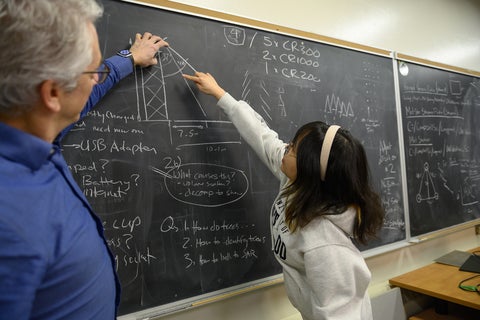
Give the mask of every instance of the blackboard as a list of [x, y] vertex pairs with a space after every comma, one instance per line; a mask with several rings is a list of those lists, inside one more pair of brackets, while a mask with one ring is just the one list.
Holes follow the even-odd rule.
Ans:
[[123, 287], [120, 314], [127, 314], [155, 307], [177, 305], [209, 295], [220, 295], [232, 289], [250, 285], [281, 274], [281, 270], [272, 253], [269, 226], [269, 209], [280, 185], [241, 138], [234, 127], [215, 105], [214, 99], [201, 94], [181, 77], [181, 73], [194, 73], [193, 69], [208, 71], [235, 97], [249, 102], [287, 143], [301, 124], [314, 120], [340, 124], [361, 140], [367, 152], [376, 189], [380, 192], [386, 211], [386, 220], [377, 240], [362, 251], [406, 239], [402, 192], [399, 143], [392, 58], [224, 21], [139, 4], [104, 0], [105, 14], [98, 26], [102, 53], [106, 57], [125, 47], [137, 32], [149, 31], [166, 38], [172, 49], [161, 49], [158, 66], [140, 69], [117, 85], [86, 118], [79, 122], [63, 142], [64, 154], [76, 179], [94, 208], [103, 220], [108, 243], [117, 259], [117, 269]]
[[419, 64], [404, 62], [399, 62], [399, 80], [405, 153], [410, 225], [411, 235], [416, 236], [446, 228], [476, 219], [480, 217], [480, 84], [479, 79], [473, 76]]

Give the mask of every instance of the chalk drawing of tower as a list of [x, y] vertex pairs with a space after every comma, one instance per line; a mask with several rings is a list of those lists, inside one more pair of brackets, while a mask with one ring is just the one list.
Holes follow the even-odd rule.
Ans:
[[148, 68], [143, 68], [139, 70], [135, 70], [135, 74], [137, 93], [137, 119], [140, 121], [153, 121], [168, 120], [168, 113], [165, 89], [165, 81], [163, 69], [163, 58], [159, 57], [158, 60], [158, 64]]
[[196, 96], [192, 88], [193, 84], [182, 77], [182, 73], [185, 68], [192, 69], [187, 73], [192, 73], [197, 71], [189, 64], [190, 63], [172, 48], [167, 47], [167, 51], [158, 56], [158, 64], [147, 68], [143, 68], [135, 71], [135, 75], [137, 100], [137, 121], [160, 121], [171, 120], [168, 111], [168, 99], [166, 91], [167, 79], [180, 78], [188, 89], [193, 99], [204, 116], [206, 117], [206, 113], [202, 105]]

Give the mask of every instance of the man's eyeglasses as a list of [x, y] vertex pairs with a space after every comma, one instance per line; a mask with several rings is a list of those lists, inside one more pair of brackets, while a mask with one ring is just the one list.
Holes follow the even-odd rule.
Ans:
[[102, 63], [99, 68], [95, 71], [85, 71], [81, 73], [86, 74], [91, 74], [95, 75], [93, 77], [95, 81], [99, 84], [103, 83], [107, 78], [110, 72], [110, 70], [106, 64]]

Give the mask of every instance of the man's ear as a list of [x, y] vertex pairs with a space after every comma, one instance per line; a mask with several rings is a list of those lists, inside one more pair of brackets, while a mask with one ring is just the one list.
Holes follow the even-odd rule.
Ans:
[[60, 101], [62, 90], [57, 83], [52, 80], [44, 80], [40, 85], [40, 99], [46, 108], [52, 112], [56, 113], [61, 110], [61, 105]]

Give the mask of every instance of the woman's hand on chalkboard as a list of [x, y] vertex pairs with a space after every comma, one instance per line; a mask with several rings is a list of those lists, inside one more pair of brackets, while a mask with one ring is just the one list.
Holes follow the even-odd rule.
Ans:
[[157, 56], [158, 50], [162, 47], [170, 45], [160, 37], [147, 32], [142, 35], [137, 32], [135, 40], [130, 49], [134, 60], [134, 64], [143, 67], [147, 67], [158, 63]]
[[225, 90], [220, 87], [217, 83], [215, 79], [211, 74], [207, 73], [200, 72], [196, 72], [194, 76], [183, 74], [184, 78], [195, 82], [200, 91], [206, 94], [214, 96], [218, 100], [225, 94]]

